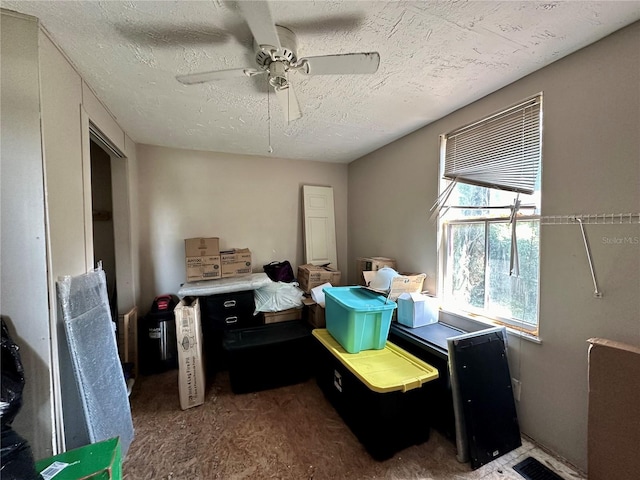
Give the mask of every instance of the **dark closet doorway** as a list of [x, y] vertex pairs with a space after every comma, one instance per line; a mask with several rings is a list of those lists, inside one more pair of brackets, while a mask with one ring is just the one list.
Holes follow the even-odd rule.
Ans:
[[116, 278], [116, 262], [114, 228], [111, 156], [95, 141], [91, 138], [90, 147], [91, 171], [92, 221], [93, 237], [94, 265], [101, 263], [106, 275], [107, 288], [113, 321], [117, 321], [118, 309]]

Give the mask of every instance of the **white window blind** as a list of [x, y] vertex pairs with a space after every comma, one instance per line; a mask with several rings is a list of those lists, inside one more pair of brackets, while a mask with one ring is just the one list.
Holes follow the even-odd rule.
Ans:
[[541, 157], [541, 113], [542, 95], [540, 94], [506, 110], [444, 135], [445, 147], [444, 178], [458, 182], [529, 194], [533, 193]]

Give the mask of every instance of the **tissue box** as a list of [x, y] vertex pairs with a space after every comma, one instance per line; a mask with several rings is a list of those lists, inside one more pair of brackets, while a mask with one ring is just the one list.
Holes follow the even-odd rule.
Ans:
[[398, 310], [397, 315], [397, 319], [400, 324], [413, 328], [438, 322], [438, 310], [437, 299], [420, 293], [403, 293], [397, 299]]

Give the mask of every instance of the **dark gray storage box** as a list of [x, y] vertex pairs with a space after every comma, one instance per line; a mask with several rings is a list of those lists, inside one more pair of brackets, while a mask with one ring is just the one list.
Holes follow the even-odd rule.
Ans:
[[227, 359], [231, 388], [234, 393], [247, 393], [289, 385], [305, 381], [311, 377], [312, 371], [310, 351], [313, 345], [310, 329], [301, 321], [297, 320], [249, 328], [224, 331], [222, 342]]

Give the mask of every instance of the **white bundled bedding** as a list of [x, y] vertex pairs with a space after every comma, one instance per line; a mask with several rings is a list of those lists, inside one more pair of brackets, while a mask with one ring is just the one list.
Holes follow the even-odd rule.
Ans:
[[298, 283], [272, 282], [254, 291], [254, 296], [256, 307], [255, 313], [262, 312], [276, 312], [294, 308], [302, 308], [303, 291], [298, 288]]

